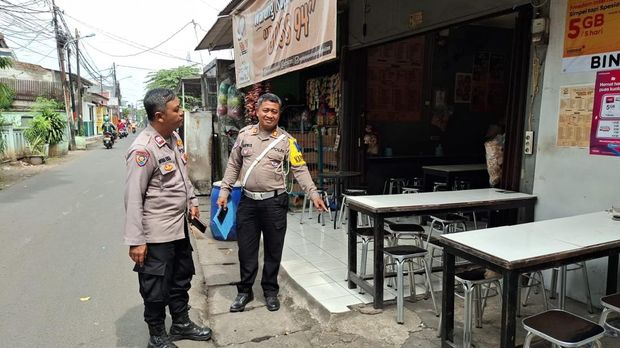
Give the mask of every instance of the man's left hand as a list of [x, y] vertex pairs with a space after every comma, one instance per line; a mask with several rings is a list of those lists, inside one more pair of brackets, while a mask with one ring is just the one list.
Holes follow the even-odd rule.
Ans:
[[327, 211], [328, 208], [326, 206], [323, 200], [319, 197], [315, 197], [314, 199], [313, 197], [313, 201], [315, 208], [320, 211]]
[[200, 216], [200, 212], [198, 207], [193, 206], [193, 207], [190, 208], [190, 217], [193, 221], [193, 219], [198, 219]]

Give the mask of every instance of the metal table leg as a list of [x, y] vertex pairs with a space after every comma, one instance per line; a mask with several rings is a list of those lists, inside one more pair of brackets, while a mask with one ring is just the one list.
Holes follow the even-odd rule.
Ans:
[[503, 276], [504, 282], [503, 287], [501, 327], [501, 348], [511, 348], [515, 346], [516, 326], [516, 314], [517, 310], [519, 273], [515, 271], [509, 271], [505, 271]]
[[606, 290], [606, 294], [609, 295], [613, 294], [617, 292], [618, 274], [618, 268], [619, 254], [609, 255], [608, 260], [607, 281]]
[[443, 288], [442, 295], [441, 324], [440, 329], [442, 348], [453, 347], [451, 344], [454, 338], [454, 296], [455, 278], [454, 280], [455, 272], [455, 256], [448, 251], [447, 248], [444, 248], [443, 259], [443, 279], [442, 284]]
[[[351, 208], [350, 212], [348, 228], [348, 267], [349, 273], [355, 274], [357, 271], [357, 216], [357, 212], [352, 209]], [[348, 278], [348, 288], [353, 289], [356, 287], [356, 284], [352, 281], [350, 276], [346, 278]]]
[[384, 283], [384, 261], [383, 256], [384, 242], [383, 233], [384, 218], [380, 215], [375, 215], [374, 218], [374, 286], [374, 308], [380, 309], [383, 308], [383, 295], [384, 291], [383, 287]]

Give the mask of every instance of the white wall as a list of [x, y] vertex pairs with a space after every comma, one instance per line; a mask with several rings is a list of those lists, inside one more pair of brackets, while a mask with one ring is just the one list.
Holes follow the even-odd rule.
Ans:
[[[549, 44], [546, 57], [539, 124], [536, 146], [536, 164], [533, 191], [538, 197], [536, 212], [536, 220], [541, 220], [603, 210], [608, 208], [615, 202], [620, 202], [620, 158], [607, 156], [591, 156], [588, 148], [576, 148], [556, 147], [556, 142], [559, 114], [559, 87], [568, 85], [594, 84], [596, 72], [566, 73], [561, 72], [562, 63], [564, 28], [567, 2], [563, 0], [552, 0]], [[594, 304], [598, 305], [600, 297], [605, 290], [606, 259], [588, 261], [591, 288]], [[568, 296], [585, 301], [581, 272], [570, 272], [567, 289]]]

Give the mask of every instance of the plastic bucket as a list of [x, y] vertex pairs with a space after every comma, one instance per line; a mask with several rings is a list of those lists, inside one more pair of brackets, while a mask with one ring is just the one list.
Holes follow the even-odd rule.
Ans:
[[210, 222], [209, 226], [213, 236], [216, 240], [229, 241], [233, 241], [237, 240], [236, 225], [236, 213], [242, 193], [241, 184], [235, 184], [228, 201], [228, 212], [222, 223], [218, 223], [214, 219], [218, 210], [217, 200], [218, 198], [221, 186], [221, 181], [213, 182], [213, 187], [211, 193], [211, 203]]

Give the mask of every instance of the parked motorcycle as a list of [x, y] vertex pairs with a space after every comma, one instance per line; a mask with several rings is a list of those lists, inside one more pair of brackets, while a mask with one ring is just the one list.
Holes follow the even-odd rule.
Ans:
[[106, 148], [107, 149], [111, 149], [114, 143], [114, 139], [113, 134], [109, 132], [105, 132], [103, 138], [103, 143]]

